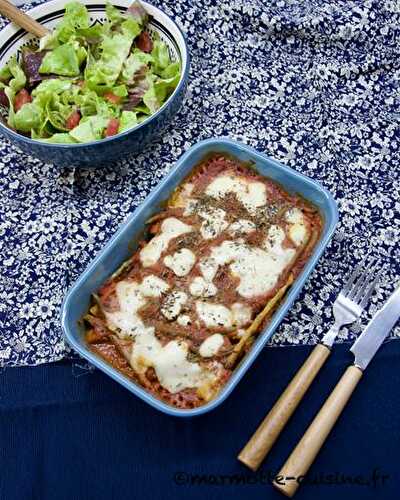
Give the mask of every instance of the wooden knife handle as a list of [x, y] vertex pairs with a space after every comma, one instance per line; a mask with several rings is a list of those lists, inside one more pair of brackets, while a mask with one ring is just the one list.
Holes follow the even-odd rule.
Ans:
[[0, 0], [0, 13], [20, 27], [40, 38], [44, 36], [50, 32], [35, 20], [6, 0]]
[[295, 448], [278, 474], [273, 484], [276, 488], [288, 497], [292, 497], [296, 491], [301, 482], [302, 477], [304, 477], [314, 460], [337, 420], [362, 376], [363, 371], [354, 365], [347, 368], [345, 372], [328, 398]]
[[313, 350], [268, 414], [238, 456], [239, 460], [255, 472], [270, 450], [283, 429], [326, 360], [330, 353], [330, 349], [324, 345], [318, 344]]

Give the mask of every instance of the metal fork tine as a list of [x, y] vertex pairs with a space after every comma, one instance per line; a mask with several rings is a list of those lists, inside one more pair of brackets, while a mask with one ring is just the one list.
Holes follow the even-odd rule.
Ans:
[[364, 260], [359, 264], [357, 265], [350, 276], [348, 280], [345, 284], [342, 290], [342, 295], [347, 295], [349, 291], [350, 291], [355, 280], [357, 278], [361, 271], [363, 266]]
[[365, 307], [368, 301], [376, 287], [377, 284], [380, 280], [382, 274], [382, 270], [378, 272], [378, 273], [374, 279], [368, 287], [360, 303], [360, 307], [363, 308]]
[[377, 268], [376, 261], [374, 264], [372, 260], [368, 268], [360, 277], [356, 282], [353, 287], [348, 297], [356, 303], [358, 303], [365, 293], [366, 291], [366, 286], [368, 286], [372, 280], [372, 278], [376, 272]]
[[364, 294], [366, 289], [366, 286], [372, 281], [373, 273], [371, 270], [367, 270], [360, 278], [355, 285], [354, 288], [349, 296], [349, 298], [355, 302], [355, 303], [359, 303], [359, 302], [361, 298]]
[[379, 260], [369, 254], [363, 258], [361, 262], [354, 269], [341, 292], [338, 295], [333, 305], [333, 313], [335, 320], [334, 324], [325, 334], [321, 342], [326, 346], [331, 347], [340, 330], [343, 325], [352, 323], [359, 318], [379, 279], [382, 269], [379, 269]]

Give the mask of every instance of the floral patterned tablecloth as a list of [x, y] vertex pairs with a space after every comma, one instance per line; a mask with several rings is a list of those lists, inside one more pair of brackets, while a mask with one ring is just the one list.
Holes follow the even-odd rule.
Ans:
[[[400, 3], [395, 1], [341, 1], [307, 0], [303, 2], [288, 0], [258, 2], [241, 0], [192, 2], [188, 0], [153, 0], [155, 4], [172, 16], [187, 34], [192, 60], [188, 93], [183, 107], [162, 138], [135, 157], [128, 158], [117, 167], [103, 170], [62, 170], [23, 154], [3, 138], [0, 143], [0, 177], [2, 200], [0, 211], [0, 366], [31, 365], [58, 360], [71, 354], [62, 337], [59, 318], [60, 305], [67, 290], [121, 223], [158, 183], [185, 150], [201, 139], [218, 136], [226, 136], [245, 142], [318, 181], [332, 192], [339, 205], [340, 222], [334, 238], [291, 311], [268, 345], [311, 344], [317, 342], [332, 320], [331, 303], [349, 270], [369, 252], [381, 259], [384, 270], [381, 284], [361, 322], [375, 312], [394, 287], [399, 275], [400, 177], [399, 107], [400, 91]], [[338, 342], [351, 341], [359, 332], [362, 324], [341, 331]], [[392, 338], [400, 337], [398, 328], [392, 332]]]

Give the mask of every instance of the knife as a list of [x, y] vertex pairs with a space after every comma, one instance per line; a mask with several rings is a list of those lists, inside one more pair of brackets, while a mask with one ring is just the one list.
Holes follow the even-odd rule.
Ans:
[[400, 285], [380, 310], [376, 313], [362, 333], [349, 350], [354, 354], [355, 359], [354, 364], [348, 367], [332, 392], [283, 466], [273, 482], [274, 487], [287, 496], [292, 497], [320, 450], [362, 376], [364, 371], [388, 335], [400, 316]]

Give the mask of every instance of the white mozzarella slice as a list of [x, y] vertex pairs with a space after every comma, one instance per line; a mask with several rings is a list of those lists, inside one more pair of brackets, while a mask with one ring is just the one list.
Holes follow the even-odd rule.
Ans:
[[271, 226], [267, 235], [264, 248], [253, 247], [241, 241], [232, 241], [226, 240], [220, 246], [214, 247], [209, 257], [200, 263], [200, 268], [206, 280], [211, 281], [214, 277], [220, 265], [229, 264], [231, 272], [236, 276], [240, 278], [240, 282], [237, 288], [238, 293], [243, 297], [249, 298], [266, 293], [274, 287], [283, 271], [295, 255], [295, 250], [291, 248], [283, 248], [282, 243], [285, 238], [285, 234], [282, 228], [278, 226]]
[[289, 230], [289, 234], [290, 238], [296, 246], [300, 246], [306, 242], [308, 236], [308, 232], [306, 226], [303, 224], [299, 224], [295, 223], [297, 224], [292, 225]]
[[182, 326], [187, 326], [191, 325], [191, 320], [190, 316], [185, 314], [182, 314], [177, 317], [177, 323]]
[[217, 261], [213, 258], [211, 257], [207, 257], [202, 260], [199, 265], [200, 269], [201, 272], [204, 278], [207, 282], [211, 282], [214, 278], [218, 269], [218, 265]]
[[256, 225], [251, 221], [244, 219], [238, 219], [238, 220], [234, 222], [229, 226], [229, 230], [232, 234], [236, 234], [249, 233], [255, 230], [256, 229]]
[[285, 217], [286, 221], [291, 225], [289, 228], [289, 236], [290, 238], [296, 246], [300, 246], [306, 242], [308, 235], [308, 231], [306, 226], [304, 217], [303, 213], [298, 207], [293, 207], [286, 211]]
[[167, 255], [164, 259], [164, 264], [172, 270], [177, 276], [182, 277], [187, 275], [191, 270], [196, 260], [196, 256], [190, 249], [182, 248], [174, 253], [173, 255]]
[[159, 351], [156, 361], [157, 363], [156, 373], [162, 386], [169, 390], [172, 394], [189, 387], [195, 387], [201, 385], [206, 377], [203, 368], [197, 363], [193, 363], [187, 360], [188, 346], [186, 342], [170, 341], [164, 348]]
[[192, 295], [196, 297], [210, 297], [216, 295], [218, 291], [216, 287], [212, 282], [207, 282], [203, 277], [197, 276], [199, 277], [195, 277], [190, 285], [189, 290]]
[[291, 224], [299, 223], [303, 222], [304, 219], [302, 211], [298, 208], [297, 207], [293, 207], [289, 209], [288, 209], [285, 214], [285, 220]]
[[169, 288], [169, 284], [165, 282], [165, 281], [154, 275], [150, 275], [145, 277], [140, 285], [140, 289], [142, 293], [145, 297], [160, 297], [162, 293], [166, 292]]
[[174, 320], [180, 313], [184, 304], [186, 303], [188, 297], [186, 293], [182, 291], [174, 291], [167, 296], [161, 308], [161, 311], [165, 318], [169, 320]]
[[228, 223], [225, 218], [227, 213], [223, 210], [218, 208], [207, 208], [206, 210], [202, 210], [198, 213], [203, 220], [201, 225], [200, 232], [204, 239], [211, 239], [216, 237], [223, 231], [228, 227]]
[[251, 321], [252, 311], [251, 307], [241, 303], [234, 303], [231, 307], [232, 313], [233, 315], [233, 319], [235, 326], [243, 326], [247, 324]]
[[198, 201], [195, 199], [188, 199], [185, 204], [185, 208], [183, 214], [185, 216], [189, 216], [194, 214], [197, 206], [198, 205]]
[[238, 199], [251, 213], [255, 213], [258, 208], [265, 205], [267, 201], [266, 187], [264, 183], [257, 181], [255, 181], [234, 175], [230, 175], [222, 174], [209, 183], [206, 189], [206, 194], [218, 199], [222, 198], [229, 193], [234, 193]]
[[225, 305], [211, 303], [202, 301], [196, 301], [196, 310], [199, 317], [205, 324], [208, 327], [219, 327], [230, 328], [232, 325], [232, 315], [231, 310], [224, 306]]
[[224, 339], [222, 335], [217, 333], [210, 336], [202, 342], [199, 348], [199, 354], [204, 358], [215, 356], [223, 344], [224, 343]]
[[171, 240], [181, 235], [192, 231], [192, 226], [184, 223], [176, 218], [172, 217], [164, 220], [161, 225], [161, 229], [160, 233], [153, 237], [140, 252], [140, 259], [144, 267], [147, 267], [156, 264], [160, 257], [163, 251], [167, 249]]

